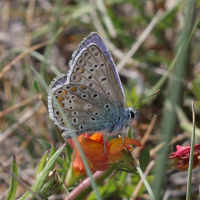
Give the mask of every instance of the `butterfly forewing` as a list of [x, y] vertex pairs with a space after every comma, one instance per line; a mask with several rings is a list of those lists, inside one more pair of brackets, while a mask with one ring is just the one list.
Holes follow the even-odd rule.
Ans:
[[84, 39], [79, 45], [76, 51], [74, 52], [72, 56], [72, 61], [71, 59], [70, 64], [71, 66], [79, 55], [82, 50], [85, 49], [92, 44], [93, 44], [97, 45], [100, 50], [102, 51], [106, 58], [106, 59], [110, 65], [113, 70], [116, 81], [117, 81], [120, 88], [121, 92], [123, 96], [123, 100], [125, 103], [125, 99], [123, 90], [121, 82], [119, 78], [119, 76], [116, 70], [116, 68], [111, 55], [109, 51], [103, 41], [97, 33], [93, 32], [90, 35]]
[[124, 99], [123, 94], [120, 89], [120, 87], [114, 74], [112, 67], [111, 67], [102, 51], [94, 44], [93, 44], [84, 49], [83, 49], [78, 58], [74, 62], [72, 66], [72, 70], [69, 76], [69, 82], [72, 83], [77, 83], [90, 87], [103, 95], [105, 95], [109, 98], [116, 103], [120, 102], [123, 107], [125, 107]]

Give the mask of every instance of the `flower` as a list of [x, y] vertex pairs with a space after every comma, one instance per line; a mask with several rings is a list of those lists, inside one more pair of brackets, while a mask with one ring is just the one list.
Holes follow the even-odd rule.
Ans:
[[[177, 151], [170, 154], [169, 157], [171, 163], [171, 168], [176, 169], [182, 171], [186, 171], [188, 170], [190, 154], [190, 146], [182, 147], [179, 145], [176, 146]], [[193, 169], [197, 167], [200, 163], [200, 144], [198, 144], [194, 146], [193, 163]]]
[[[78, 141], [85, 155], [87, 161], [92, 172], [99, 171], [104, 171], [108, 169], [112, 164], [116, 164], [117, 162], [122, 160], [123, 162], [124, 156], [122, 150], [126, 147], [131, 148], [131, 144], [135, 145], [136, 146], [142, 146], [142, 144], [137, 140], [131, 138], [125, 137], [124, 140], [124, 144], [123, 146], [122, 139], [123, 138], [116, 138], [110, 141], [106, 140], [105, 148], [106, 152], [106, 155], [104, 152], [104, 138], [103, 134], [99, 133], [95, 133], [90, 138], [89, 134], [85, 133], [86, 134], [83, 134], [78, 137]], [[73, 139], [69, 139], [69, 143], [70, 143], [74, 150], [74, 152], [72, 156], [72, 162], [66, 180], [66, 185], [71, 186], [76, 182], [82, 178], [86, 176], [86, 171], [79, 152], [74, 143]]]
[[123, 160], [123, 155], [122, 150], [126, 147], [124, 146], [128, 146], [132, 144], [136, 146], [142, 146], [142, 145], [139, 141], [132, 138], [125, 137], [124, 140], [124, 144], [123, 146], [122, 139], [123, 138], [116, 138], [110, 141], [110, 143], [107, 139], [105, 146], [106, 155], [104, 152], [104, 149], [103, 134], [94, 133], [90, 138], [82, 138], [82, 140], [80, 144], [88, 161], [91, 168], [96, 171], [103, 171], [107, 170], [110, 166], [112, 164], [116, 163], [121, 160]]

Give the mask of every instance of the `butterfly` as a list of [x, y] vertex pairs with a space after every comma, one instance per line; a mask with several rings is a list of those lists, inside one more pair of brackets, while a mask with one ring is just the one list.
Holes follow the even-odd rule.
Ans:
[[69, 129], [65, 123], [63, 118], [50, 94], [48, 97], [48, 109], [50, 117], [59, 128], [64, 131], [63, 136], [70, 139], [72, 130], [76, 136], [84, 133], [88, 133], [92, 134], [96, 132], [100, 132], [104, 134], [104, 146], [107, 135], [122, 135], [122, 140], [131, 124], [132, 121], [138, 118], [140, 112], [131, 107], [127, 108], [125, 102], [125, 97], [121, 82], [111, 55], [105, 44], [97, 33], [93, 32], [79, 44], [77, 50], [72, 54], [72, 59], [69, 63], [70, 69], [68, 73], [57, 78], [50, 84], [51, 92], [57, 100], [66, 116], [71, 128]]

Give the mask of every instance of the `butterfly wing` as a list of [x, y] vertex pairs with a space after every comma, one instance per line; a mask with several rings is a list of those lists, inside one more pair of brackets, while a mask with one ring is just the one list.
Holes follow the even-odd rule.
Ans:
[[82, 85], [91, 87], [93, 89], [104, 96], [104, 95], [108, 97], [112, 101], [119, 106], [124, 108], [125, 106], [124, 97], [117, 80], [113, 70], [110, 64], [104, 54], [97, 45], [93, 43], [89, 45], [79, 53], [79, 56], [75, 59], [68, 76], [68, 83], [77, 83]]
[[[119, 115], [117, 106], [108, 98], [105, 96], [103, 96], [95, 90], [90, 87], [77, 84], [68, 84], [58, 88], [53, 88], [52, 92], [55, 97], [58, 101], [66, 116], [71, 126], [73, 132], [79, 135], [83, 133], [90, 132], [98, 131], [106, 129], [113, 120], [114, 123], [116, 116]], [[64, 121], [62, 116], [58, 110], [55, 102], [53, 102], [49, 97], [49, 107], [50, 117], [54, 120], [55, 124], [59, 126], [62, 129], [68, 129]]]
[[[120, 80], [109, 52], [103, 42], [97, 34], [93, 33], [80, 44], [78, 50], [73, 55], [72, 61], [70, 63], [70, 70], [67, 76], [65, 74], [60, 78], [55, 80], [51, 85], [53, 94], [57, 98], [67, 117], [73, 131], [77, 134], [88, 132], [100, 131], [106, 129], [111, 130], [120, 115], [125, 115], [125, 105], [124, 94], [122, 89]], [[62, 129], [66, 129], [67, 128], [55, 104], [49, 95], [49, 111], [51, 119], [53, 119], [54, 123]], [[90, 42], [95, 41], [95, 44]]]
[[97, 33], [93, 32], [83, 40], [79, 45], [77, 49], [73, 54], [72, 56], [72, 60], [70, 61], [70, 65], [73, 65], [76, 58], [80, 53], [82, 50], [86, 48], [93, 43], [94, 44], [96, 44], [103, 53], [105, 55], [106, 59], [109, 63], [111, 67], [116, 78], [118, 84], [120, 88], [121, 92], [123, 96], [123, 101], [125, 105], [125, 98], [123, 88], [118, 74], [116, 70], [115, 64], [110, 53], [108, 49], [101, 38], [100, 37]]

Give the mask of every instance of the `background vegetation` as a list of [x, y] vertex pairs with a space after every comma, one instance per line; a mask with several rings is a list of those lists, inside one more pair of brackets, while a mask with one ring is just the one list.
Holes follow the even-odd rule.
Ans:
[[[6, 167], [10, 168], [13, 153], [15, 154], [19, 169], [19, 178], [29, 186], [33, 185], [35, 178], [36, 167], [45, 151], [49, 149], [49, 145], [54, 141], [57, 148], [61, 146], [63, 141], [59, 132], [48, 117], [48, 113], [44, 103], [46, 100], [47, 92], [29, 66], [34, 67], [48, 85], [57, 76], [61, 73], [68, 73], [68, 63], [74, 50], [83, 38], [93, 31], [98, 32], [110, 50], [117, 67], [126, 95], [127, 106], [131, 106], [141, 98], [153, 93], [160, 88], [161, 92], [156, 96], [136, 106], [145, 112], [156, 114], [157, 118], [153, 118], [141, 111], [140, 118], [133, 125], [139, 137], [144, 139], [145, 146], [149, 146], [151, 155], [149, 175], [148, 179], [158, 199], [160, 194], [163, 199], [179, 200], [186, 199], [187, 172], [180, 172], [173, 170], [166, 170], [166, 157], [168, 153], [175, 151], [175, 145], [190, 146], [190, 141], [192, 129], [192, 122], [191, 101], [194, 100], [196, 116], [196, 143], [199, 143], [200, 131], [200, 75], [200, 48], [199, 11], [200, 1], [169, 0], [165, 1], [159, 0], [137, 0], [73, 1], [23, 0], [17, 1], [5, 0], [0, 2], [0, 132], [0, 160]], [[138, 185], [139, 177], [125, 172], [115, 172], [99, 189], [103, 195], [103, 199], [149, 199], [144, 187]], [[0, 199], [5, 199], [10, 182], [10, 176], [0, 169]], [[198, 185], [200, 181], [199, 166], [193, 171], [192, 192], [192, 199], [198, 199]], [[64, 199], [66, 195], [64, 189], [48, 199]], [[27, 189], [19, 184], [16, 197], [22, 196]], [[37, 90], [33, 80], [38, 82], [41, 88]], [[95, 199], [93, 193], [88, 199]], [[138, 157], [142, 150], [141, 148], [137, 153]]]

